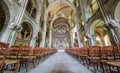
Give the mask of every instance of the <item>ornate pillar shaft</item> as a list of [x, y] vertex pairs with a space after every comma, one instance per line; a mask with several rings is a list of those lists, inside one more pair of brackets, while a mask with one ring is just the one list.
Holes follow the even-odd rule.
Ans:
[[74, 47], [74, 42], [73, 35], [73, 31], [71, 29], [70, 34], [71, 38], [70, 36], [71, 39], [71, 47]]
[[[22, 0], [21, 2], [20, 0], [21, 6], [22, 7], [20, 7], [14, 22], [13, 23], [11, 22], [9, 23], [5, 31], [2, 35], [0, 40], [1, 42], [10, 43], [12, 44], [14, 41], [14, 39], [15, 39], [17, 38], [13, 36], [16, 36], [15, 32], [12, 32], [17, 30], [17, 25], [18, 27], [22, 19], [24, 12], [25, 11], [28, 0]], [[13, 39], [11, 38], [15, 38]]]
[[38, 5], [39, 4], [41, 5], [38, 7], [37, 16], [36, 14], [36, 19], [37, 25], [35, 33], [34, 31], [35, 36], [34, 34], [30, 42], [30, 46], [35, 47], [36, 43], [36, 41], [38, 38], [38, 32], [41, 30], [40, 25], [41, 25], [40, 22], [41, 12], [43, 4], [42, 1], [37, 1]]
[[52, 25], [54, 24], [50, 24], [50, 28], [49, 39], [49, 48], [51, 48], [52, 42]]
[[[0, 39], [1, 42], [9, 43], [10, 39], [11, 41], [11, 35], [12, 31], [8, 26], [2, 35]], [[10, 25], [12, 24], [7, 24]]]
[[87, 45], [92, 46], [96, 46], [96, 43], [95, 36], [90, 34], [90, 37], [88, 39], [89, 44]]
[[83, 20], [84, 23], [83, 23], [86, 36], [87, 36], [88, 42], [89, 47], [90, 46], [94, 46], [95, 44], [95, 39], [93, 35], [92, 37], [92, 33], [91, 35], [88, 29], [88, 26], [86, 22], [87, 22], [87, 18], [85, 12], [86, 14], [86, 12], [85, 8], [87, 7], [83, 7], [84, 5], [83, 6], [84, 2], [83, 4], [82, 0], [79, 1], [82, 14]]
[[10, 46], [14, 45], [16, 38], [17, 31], [13, 31], [11, 36], [11, 40], [9, 44], [9, 46]]
[[120, 43], [120, 31], [118, 27], [117, 27], [113, 30], [115, 30], [115, 33], [117, 37], [118, 43]]
[[80, 27], [79, 22], [78, 18], [79, 19], [78, 15], [79, 16], [77, 12], [76, 17], [76, 25], [77, 33], [78, 45], [79, 47], [83, 47], [83, 43], [81, 41], [81, 33], [79, 31]]
[[106, 12], [106, 10], [104, 6], [104, 5], [101, 0], [96, 0], [100, 9], [102, 14], [106, 24], [107, 23], [108, 23], [109, 18]]
[[28, 1], [29, 0], [23, 0], [23, 2], [21, 2], [21, 7], [20, 7], [17, 15], [14, 22], [14, 25], [16, 25], [16, 29], [15, 27], [13, 34], [12, 32], [12, 36], [13, 40], [12, 38], [9, 43], [10, 43], [10, 46], [14, 44], [16, 39], [16, 35], [18, 31], [20, 24], [24, 14]]
[[[103, 5], [101, 0], [96, 0], [99, 6], [105, 21], [105, 24], [107, 27], [110, 27], [112, 25], [113, 27], [114, 25], [119, 26], [119, 24], [117, 24], [115, 21], [116, 21], [111, 19], [111, 17], [110, 16], [108, 16], [108, 14], [107, 14], [106, 10], [103, 4]], [[117, 40], [120, 40], [120, 35], [119, 34], [120, 33], [120, 30], [118, 30], [120, 28], [118, 27], [114, 29], [114, 27], [112, 29], [114, 29], [114, 34], [113, 31], [110, 32], [112, 33], [112, 36], [116, 35], [117, 38], [113, 40], [117, 43], [120, 43], [120, 41], [117, 41]], [[111, 30], [111, 28], [110, 29]], [[113, 37], [114, 38], [114, 37]], [[117, 41], [117, 42], [116, 41]]]
[[40, 47], [44, 47], [45, 45], [45, 41], [47, 28], [47, 16], [45, 16], [43, 28], [42, 35], [42, 39], [40, 45]]
[[22, 4], [21, 2], [21, 7], [19, 9], [17, 16], [16, 16], [14, 24], [19, 26], [24, 14], [28, 1], [29, 0], [23, 0]]

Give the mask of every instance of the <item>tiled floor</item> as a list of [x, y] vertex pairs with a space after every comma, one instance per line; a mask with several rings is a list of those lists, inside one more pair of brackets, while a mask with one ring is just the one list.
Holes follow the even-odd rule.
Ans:
[[[93, 73], [91, 72], [85, 67], [70, 56], [64, 52], [59, 52], [50, 57], [42, 63], [37, 66], [37, 67], [33, 69], [31, 68], [27, 73]], [[24, 69], [20, 72], [18, 73], [26, 73], [25, 70]], [[12, 73], [10, 72], [4, 72], [7, 73]]]
[[86, 68], [71, 57], [67, 54], [63, 52], [59, 52], [55, 54], [49, 58], [44, 62], [38, 66], [38, 67], [27, 73], [93, 73], [91, 72]]

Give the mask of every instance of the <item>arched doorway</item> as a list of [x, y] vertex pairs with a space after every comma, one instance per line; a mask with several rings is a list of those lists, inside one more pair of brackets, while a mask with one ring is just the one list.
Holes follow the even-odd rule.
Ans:
[[[53, 40], [52, 40], [54, 45], [53, 45], [54, 48], [58, 48], [58, 49], [65, 49], [65, 48], [71, 47], [69, 46], [70, 45], [70, 40], [69, 39], [70, 39], [70, 34], [67, 29], [70, 29], [67, 27], [69, 25], [66, 23], [65, 22], [61, 22], [61, 20], [64, 20], [64, 18], [57, 19], [54, 24], [53, 27], [54, 30], [53, 30], [53, 35], [52, 35]], [[60, 22], [59, 22], [60, 21]]]
[[4, 30], [8, 23], [10, 19], [10, 14], [7, 4], [2, 0], [0, 0], [0, 36], [3, 30]]
[[[48, 32], [48, 30], [52, 33], [48, 36], [50, 37], [49, 39], [46, 35], [49, 35], [47, 34], [42, 33], [44, 34], [42, 34], [45, 38], [42, 39], [43, 44], [42, 42], [41, 46], [44, 46], [45, 44], [45, 42], [50, 42], [49, 43], [49, 46], [52, 47], [60, 49], [59, 48], [65, 49], [68, 45], [69, 46], [71, 42], [70, 38], [71, 39], [70, 37], [69, 37], [69, 41], [67, 37], [65, 36], [70, 36], [70, 35], [71, 30], [70, 32], [69, 29], [70, 31], [72, 27], [73, 30], [72, 25], [75, 25], [76, 19], [76, 11], [74, 5], [72, 5], [69, 1], [63, 0], [57, 0], [53, 1], [53, 3], [49, 4], [48, 9], [47, 8], [44, 20], [44, 25], [45, 29], [43, 29], [43, 31]], [[48, 27], [52, 28], [50, 30], [46, 28]], [[66, 47], [63, 47], [64, 44]], [[65, 27], [67, 26], [69, 25], [69, 27]], [[75, 35], [75, 31], [73, 34]], [[44, 42], [45, 39], [46, 41]], [[52, 35], [52, 39], [51, 37]], [[59, 40], [58, 38], [59, 36]], [[46, 39], [48, 38], [48, 40]], [[75, 39], [74, 37], [73, 39]], [[72, 23], [69, 23], [70, 22]], [[74, 45], [74, 42], [73, 43]]]
[[2, 29], [3, 29], [6, 18], [5, 13], [1, 5], [0, 6], [0, 33]]
[[21, 25], [22, 27], [21, 32], [20, 30], [17, 34], [17, 38], [15, 44], [17, 46], [29, 45], [30, 43], [30, 41], [32, 37], [32, 32], [33, 34], [31, 24], [27, 22], [23, 22]]
[[105, 30], [104, 25], [104, 21], [100, 20], [97, 20], [92, 23], [90, 32], [92, 36], [93, 39], [91, 40], [95, 40], [94, 41], [95, 44], [93, 45], [102, 46], [106, 46], [111, 45], [110, 38], [109, 34], [107, 30]]

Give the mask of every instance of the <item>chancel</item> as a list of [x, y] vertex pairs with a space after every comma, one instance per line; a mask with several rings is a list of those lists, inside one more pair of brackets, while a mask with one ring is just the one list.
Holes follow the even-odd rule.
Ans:
[[0, 0], [0, 73], [120, 73], [120, 0]]

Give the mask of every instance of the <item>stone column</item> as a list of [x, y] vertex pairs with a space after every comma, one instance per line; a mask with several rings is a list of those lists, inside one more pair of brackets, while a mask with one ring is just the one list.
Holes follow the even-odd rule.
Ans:
[[83, 19], [83, 23], [86, 36], [89, 43], [89, 46], [94, 46], [95, 44], [95, 40], [94, 35], [90, 34], [89, 30], [88, 29], [88, 24], [86, 23], [87, 21], [86, 11], [85, 8], [87, 7], [83, 7], [84, 5], [83, 6], [84, 2], [83, 4], [82, 0], [79, 1], [82, 14]]
[[[19, 25], [22, 19], [28, 0], [22, 0], [20, 2], [21, 3], [21, 6], [20, 9], [19, 9], [18, 14], [17, 14], [14, 22], [11, 22], [8, 25], [5, 31], [2, 35], [0, 39], [1, 42], [5, 42], [5, 43], [12, 43], [13, 42], [11, 38], [13, 37], [13, 34], [16, 32], [13, 32], [17, 26], [19, 26]], [[14, 30], [13, 29], [14, 29]], [[13, 33], [13, 34], [12, 33]], [[12, 35], [11, 35], [12, 34]], [[15, 39], [15, 38], [14, 39]]]
[[49, 48], [51, 48], [52, 42], [52, 25], [54, 24], [50, 24], [50, 28], [49, 39]]
[[37, 38], [38, 38], [38, 31], [37, 31], [35, 32], [34, 33], [34, 34], [30, 42], [30, 46], [35, 47]]
[[14, 24], [16, 27], [12, 33], [11, 38], [12, 38], [9, 43], [10, 43], [10, 46], [14, 45], [16, 39], [16, 35], [18, 31], [16, 30], [19, 30], [20, 24], [24, 14], [28, 1], [29, 0], [23, 0], [23, 2], [21, 2], [21, 7], [20, 7], [17, 15], [15, 19]]
[[[71, 47], [74, 47], [74, 42], [73, 33], [73, 29], [72, 29], [69, 31], [70, 35], [70, 39], [71, 43], [70, 41]], [[72, 25], [72, 21], [70, 16], [68, 22], [71, 26]], [[70, 27], [73, 28], [73, 26]]]
[[39, 5], [37, 10], [39, 11], [37, 11], [36, 20], [37, 24], [41, 25], [38, 23], [40, 23], [41, 11], [42, 13], [43, 5], [43, 0], [39, 0], [41, 1], [37, 0], [38, 4], [40, 4], [40, 7]]
[[[42, 41], [41, 39], [40, 47], [44, 47], [45, 45], [46, 32], [47, 28], [47, 20], [48, 14], [46, 8], [45, 9], [45, 13], [44, 18], [44, 22], [42, 34]], [[45, 0], [40, 0], [43, 2]], [[44, 5], [45, 7], [45, 4]]]
[[79, 31], [80, 27], [79, 22], [79, 17], [78, 16], [80, 15], [76, 14], [76, 26], [77, 32], [78, 44], [79, 47], [83, 47], [83, 43], [81, 41], [81, 33]]
[[[104, 26], [105, 28], [105, 30], [106, 28], [110, 36], [111, 43], [114, 44], [118, 43], [119, 41], [117, 38], [116, 34], [114, 30], [114, 29], [109, 26]], [[113, 42], [113, 40], [114, 40], [114, 41]]]
[[70, 31], [71, 41], [71, 47], [74, 47], [74, 43], [73, 34], [73, 30]]
[[52, 19], [51, 17], [52, 20], [50, 24], [50, 28], [49, 39], [49, 45], [50, 49], [52, 45], [52, 37], [53, 29], [52, 31], [53, 27], [53, 23], [57, 17], [56, 18], [56, 14]]
[[45, 41], [47, 28], [47, 16], [45, 16], [43, 28], [42, 35], [42, 39], [40, 45], [40, 47], [44, 47], [45, 45]]
[[114, 24], [112, 24], [114, 32], [117, 38], [119, 44], [120, 42], [120, 26], [118, 25], [120, 25], [117, 21], [113, 20], [112, 23]]
[[8, 25], [6, 29], [2, 35], [0, 39], [1, 42], [9, 43], [9, 42], [11, 38], [11, 33], [13, 32], [12, 28], [14, 27], [13, 24], [15, 23], [12, 23], [8, 24]]
[[53, 48], [51, 47], [52, 45], [52, 31], [50, 31], [49, 36], [49, 42], [48, 46], [49, 44], [49, 48]]
[[9, 47], [10, 46], [14, 45], [16, 38], [17, 34], [17, 30], [13, 30], [11, 35], [11, 39], [9, 43]]
[[95, 46], [96, 44], [95, 40], [95, 36], [88, 33], [87, 36], [89, 46]]
[[[112, 26], [115, 26], [116, 25], [116, 26], [119, 26], [119, 24], [117, 24], [114, 20], [111, 19], [111, 17], [107, 14], [106, 10], [101, 0], [96, 0], [99, 6], [105, 21], [105, 26], [111, 26], [112, 25]], [[117, 40], [120, 40], [120, 35], [119, 35], [120, 31], [118, 30], [120, 28], [118, 27], [114, 29], [114, 27], [112, 29], [114, 29], [114, 33], [113, 33], [113, 30], [111, 31], [112, 35], [114, 36], [115, 34], [117, 38], [113, 40], [117, 43], [120, 43], [120, 41], [117, 41]], [[111, 30], [111, 28], [110, 29]], [[115, 32], [117, 32], [115, 33]], [[113, 38], [114, 38], [114, 37]], [[117, 41], [117, 42], [116, 41]]]

